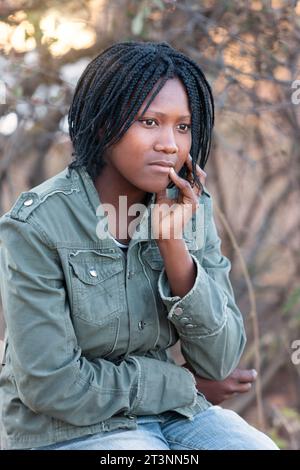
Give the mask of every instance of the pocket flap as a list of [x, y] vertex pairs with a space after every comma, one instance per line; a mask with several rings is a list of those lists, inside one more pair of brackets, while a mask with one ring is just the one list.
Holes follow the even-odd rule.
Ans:
[[94, 285], [98, 284], [122, 271], [123, 267], [122, 258], [117, 255], [113, 256], [112, 254], [100, 253], [93, 251], [78, 251], [69, 255], [69, 262], [76, 276], [85, 284]]
[[144, 258], [148, 263], [151, 267], [152, 269], [161, 271], [163, 269], [164, 265], [163, 259], [159, 251], [158, 247], [156, 247], [148, 246], [143, 253]]

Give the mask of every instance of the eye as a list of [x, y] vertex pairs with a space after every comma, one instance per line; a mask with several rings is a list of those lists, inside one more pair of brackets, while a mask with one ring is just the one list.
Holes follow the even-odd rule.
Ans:
[[179, 127], [180, 129], [179, 130], [185, 133], [186, 132], [187, 132], [191, 129], [191, 125], [189, 124], [180, 124]]
[[[151, 118], [147, 118], [149, 119], [143, 119], [137, 120], [140, 122], [146, 125], [146, 127], [150, 128], [154, 128], [158, 124], [156, 120]], [[178, 126], [181, 133], [186, 133], [191, 129], [191, 125], [189, 124], [181, 124]]]
[[152, 125], [157, 123], [156, 122], [154, 119], [145, 119], [143, 120], [139, 120], [139, 122], [146, 123], [144, 124], [148, 127], [155, 127]]

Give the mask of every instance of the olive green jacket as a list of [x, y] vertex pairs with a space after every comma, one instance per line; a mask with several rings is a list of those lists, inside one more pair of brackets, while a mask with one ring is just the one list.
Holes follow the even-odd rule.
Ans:
[[139, 236], [130, 240], [127, 256], [112, 238], [100, 239], [96, 228], [99, 221], [97, 210], [102, 205], [95, 187], [86, 170], [65, 170], [30, 191], [21, 194], [11, 210], [0, 219], [0, 247], [1, 293], [7, 330], [3, 366], [0, 376], [1, 438], [2, 448], [11, 449], [37, 447], [93, 433], [121, 428], [135, 429], [137, 416], [146, 415], [159, 419], [162, 413], [173, 410], [189, 419], [210, 405], [203, 395], [197, 391], [193, 375], [186, 369], [177, 365], [167, 349], [180, 339], [183, 356], [200, 376], [222, 380], [237, 366], [245, 343], [245, 335], [241, 313], [236, 304], [229, 279], [230, 263], [222, 254], [213, 216], [211, 195], [205, 190], [200, 197], [200, 207], [203, 211], [203, 222], [197, 227], [198, 237], [185, 236], [185, 241], [197, 268], [197, 276], [193, 287], [183, 298], [172, 296], [158, 247], [148, 231], [152, 204], [155, 200], [154, 193], [137, 229]]

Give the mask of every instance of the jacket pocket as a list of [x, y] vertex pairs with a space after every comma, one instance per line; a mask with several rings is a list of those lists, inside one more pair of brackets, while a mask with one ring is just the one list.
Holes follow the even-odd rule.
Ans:
[[162, 271], [164, 264], [163, 259], [159, 251], [159, 248], [155, 246], [149, 246], [144, 250], [143, 254], [143, 258], [150, 266], [154, 271]]
[[121, 289], [123, 281], [123, 262], [120, 256], [95, 251], [79, 250], [69, 255], [69, 263], [71, 267], [71, 275], [73, 307], [73, 316], [81, 319], [86, 322], [98, 325], [106, 324], [120, 313], [121, 305]]
[[116, 350], [119, 339], [120, 317], [124, 312], [125, 294], [125, 283], [122, 256], [110, 253], [105, 253], [95, 250], [79, 250], [69, 254], [69, 259], [71, 283], [71, 295], [72, 301], [71, 312], [73, 325], [79, 345], [82, 350], [82, 354], [88, 359], [109, 357]]

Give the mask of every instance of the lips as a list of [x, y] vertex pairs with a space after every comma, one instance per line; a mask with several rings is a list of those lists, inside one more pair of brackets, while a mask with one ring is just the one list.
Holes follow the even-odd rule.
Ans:
[[175, 166], [175, 162], [166, 160], [158, 160], [150, 163], [150, 165], [160, 166], [169, 168], [172, 167], [174, 168]]
[[164, 166], [160, 164], [150, 164], [149, 167], [150, 171], [154, 172], [157, 174], [169, 176], [170, 168], [170, 166]]

